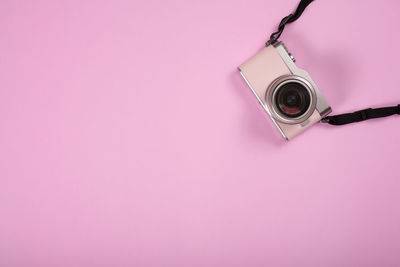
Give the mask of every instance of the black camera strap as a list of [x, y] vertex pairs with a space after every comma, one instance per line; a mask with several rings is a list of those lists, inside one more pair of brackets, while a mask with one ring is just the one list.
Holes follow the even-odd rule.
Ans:
[[343, 114], [324, 117], [320, 122], [327, 123], [334, 125], [343, 125], [355, 122], [358, 122], [366, 120], [385, 117], [397, 114], [400, 115], [400, 105], [397, 106], [377, 108], [376, 109], [370, 108], [358, 111], [351, 113], [347, 113]]
[[269, 40], [267, 41], [266, 46], [276, 43], [279, 38], [281, 35], [286, 25], [295, 21], [300, 17], [306, 8], [310, 3], [314, 1], [315, 0], [301, 0], [295, 12], [290, 14], [282, 19], [280, 23], [276, 32], [272, 33]]
[[[397, 114], [400, 115], [400, 103], [399, 105], [390, 107], [374, 108], [369, 108], [351, 113], [347, 113], [343, 114], [324, 117], [321, 121], [322, 123], [326, 123], [337, 126], [372, 119], [385, 117]], [[313, 0], [301, 0], [295, 12], [290, 14], [282, 19], [278, 27], [278, 30], [270, 35], [270, 39], [266, 42], [266, 46], [276, 43], [284, 30], [286, 25], [295, 21], [300, 17], [306, 8]]]

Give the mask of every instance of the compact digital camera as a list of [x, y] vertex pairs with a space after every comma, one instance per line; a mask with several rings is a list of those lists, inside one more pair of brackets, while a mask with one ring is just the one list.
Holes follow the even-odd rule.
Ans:
[[299, 68], [294, 64], [295, 60], [281, 41], [264, 48], [254, 56], [238, 67], [239, 71], [249, 86], [284, 138], [289, 140], [296, 136], [312, 125], [318, 122], [331, 112], [331, 108], [307, 72]]

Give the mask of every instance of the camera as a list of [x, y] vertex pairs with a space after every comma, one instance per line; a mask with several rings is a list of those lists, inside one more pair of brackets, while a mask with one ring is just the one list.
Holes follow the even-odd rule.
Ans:
[[332, 111], [330, 106], [320, 92], [308, 73], [295, 65], [295, 60], [286, 47], [282, 42], [278, 42], [262, 49], [262, 50], [238, 67], [241, 74], [283, 137], [288, 141], [322, 119]]

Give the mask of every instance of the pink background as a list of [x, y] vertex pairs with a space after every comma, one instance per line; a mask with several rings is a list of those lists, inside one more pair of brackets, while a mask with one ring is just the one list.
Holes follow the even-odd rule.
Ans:
[[[340, 127], [317, 125], [289, 143], [285, 143], [261, 109], [237, 71], [237, 66], [260, 49], [281, 18], [294, 9], [298, 0], [137, 1], [27, 1], [1, 0], [0, 9], [0, 266], [312, 266], [400, 266], [400, 197], [399, 142], [400, 116]], [[297, 64], [309, 72], [337, 114], [369, 107], [398, 104], [400, 100], [399, 77], [400, 45], [398, 1], [318, 1], [312, 4], [301, 19], [288, 27], [282, 38], [297, 59]]]

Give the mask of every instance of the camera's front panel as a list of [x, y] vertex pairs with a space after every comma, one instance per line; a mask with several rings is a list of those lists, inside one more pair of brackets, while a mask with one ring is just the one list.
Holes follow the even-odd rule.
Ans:
[[[303, 131], [321, 119], [320, 115], [315, 107], [317, 99], [312, 85], [307, 80], [292, 74], [293, 73], [273, 45], [264, 48], [257, 54], [241, 65], [239, 68], [241, 74], [259, 101], [270, 116], [275, 125], [285, 139], [289, 140]], [[294, 79], [286, 79], [291, 76]]]

